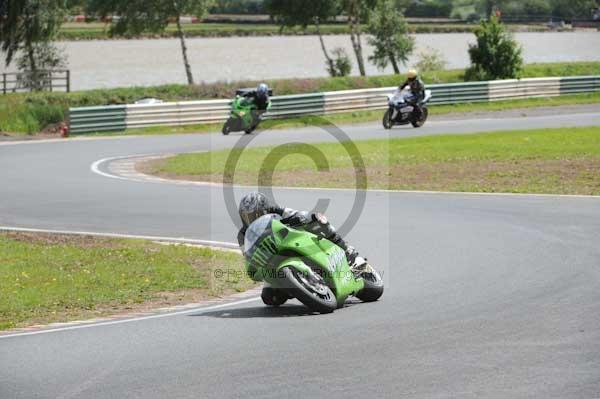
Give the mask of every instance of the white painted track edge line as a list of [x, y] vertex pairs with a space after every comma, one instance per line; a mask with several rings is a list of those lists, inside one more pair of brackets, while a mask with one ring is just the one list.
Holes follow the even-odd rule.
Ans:
[[238, 243], [211, 240], [193, 239], [181, 237], [172, 237], [158, 236], [140, 235], [116, 233], [104, 232], [74, 231], [70, 230], [48, 229], [32, 228], [13, 226], [0, 226], [0, 231], [28, 232], [35, 233], [63, 234], [68, 235], [84, 235], [114, 238], [135, 239], [139, 239], [155, 241], [163, 241], [177, 243], [184, 243], [225, 248], [239, 249]]
[[[155, 183], [208, 187], [224, 187], [223, 183], [167, 179], [153, 176], [140, 173], [140, 178], [138, 179], [102, 172], [99, 168], [103, 163], [126, 159], [131, 159], [147, 157], [163, 157], [172, 155], [174, 154], [147, 154], [145, 155], [137, 155], [106, 158], [95, 161], [90, 167], [92, 172], [105, 177], [120, 180], [136, 182]], [[402, 190], [380, 189], [367, 189], [357, 191], [365, 191], [375, 193], [390, 193], [413, 194], [439, 195], [470, 196], [498, 196], [531, 197], [566, 198], [583, 198], [600, 199], [599, 195], [569, 194], [520, 193], [513, 193], [471, 192], [438, 191], [422, 190]], [[347, 191], [354, 192], [358, 189], [352, 188], [303, 187], [277, 186], [271, 187], [276, 190], [290, 190]], [[238, 188], [254, 188], [257, 186], [238, 185], [234, 186]]]
[[167, 313], [157, 314], [139, 317], [135, 317], [127, 319], [115, 320], [86, 324], [46, 329], [42, 330], [2, 335], [0, 335], [0, 339], [15, 338], [25, 336], [45, 334], [73, 330], [112, 325], [121, 324], [160, 318], [169, 317], [194, 313], [199, 313], [199, 314], [218, 309], [253, 302], [261, 298], [259, 296], [245, 299], [217, 305], [194, 308], [185, 310]]

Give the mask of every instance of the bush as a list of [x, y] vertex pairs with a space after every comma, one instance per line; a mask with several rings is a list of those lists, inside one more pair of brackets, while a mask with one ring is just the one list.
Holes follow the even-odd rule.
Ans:
[[471, 23], [475, 23], [480, 21], [481, 20], [481, 16], [480, 14], [476, 12], [471, 12], [467, 17], [467, 22]]
[[439, 50], [428, 47], [426, 49], [418, 54], [418, 60], [415, 65], [417, 69], [421, 72], [426, 72], [439, 71], [445, 69], [447, 62]]
[[440, 51], [432, 48], [427, 47], [426, 49], [418, 54], [418, 60], [415, 66], [421, 74], [425, 73], [429, 75], [430, 79], [429, 81], [433, 83], [440, 83], [440, 78], [438, 75], [438, 73], [446, 68], [447, 62]]
[[453, 7], [450, 1], [436, 0], [426, 0], [422, 2], [411, 2], [409, 6], [406, 9], [404, 14], [408, 17], [444, 17], [446, 18], [450, 16]]
[[263, 0], [217, 0], [209, 10], [210, 14], [251, 14], [249, 15], [258, 14], [267, 14]]
[[480, 25], [475, 31], [475, 35], [477, 39], [477, 44], [469, 46], [469, 54], [471, 61], [471, 65], [467, 70], [465, 74], [465, 80], [488, 80], [518, 78], [523, 68], [523, 62], [521, 54], [521, 48], [512, 36], [496, 18], [492, 17], [489, 21], [482, 21]]
[[553, 15], [562, 18], [568, 19], [575, 18], [590, 19], [592, 16], [592, 11], [598, 7], [596, 0], [552, 0], [551, 3]]
[[551, 4], [546, 0], [525, 0], [523, 1], [511, 1], [502, 7], [502, 15], [506, 18], [515, 18], [521, 20], [526, 20], [535, 17], [549, 17], [552, 13]]
[[338, 47], [332, 50], [333, 60], [333, 65], [327, 64], [327, 69], [330, 76], [335, 77], [344, 77], [350, 75], [352, 67], [350, 59], [346, 51], [342, 47]]

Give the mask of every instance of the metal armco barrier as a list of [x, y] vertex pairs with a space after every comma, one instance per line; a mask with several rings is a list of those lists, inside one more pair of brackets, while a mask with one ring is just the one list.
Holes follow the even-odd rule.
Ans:
[[[223, 123], [229, 115], [229, 100], [210, 100], [152, 104], [121, 105], [75, 108], [69, 110], [70, 133], [75, 134], [106, 131], [119, 131], [127, 129], [155, 126], [177, 126], [195, 124]], [[474, 82], [426, 85], [432, 92], [431, 105], [504, 100], [552, 96], [600, 91], [600, 76], [580, 76], [578, 77], [514, 79], [484, 82]], [[272, 107], [266, 118], [280, 118], [307, 115], [320, 115], [330, 113], [383, 109], [387, 106], [387, 95], [394, 91], [395, 87], [280, 96], [272, 96]]]
[[93, 107], [71, 108], [69, 111], [69, 124], [70, 132], [74, 134], [90, 132], [113, 131], [126, 130], [126, 105], [114, 105], [112, 106], [101, 106]]
[[125, 123], [127, 128], [137, 128], [155, 126], [178, 126], [191, 124], [214, 123], [225, 120], [229, 113], [230, 100], [213, 100], [211, 101], [195, 101], [157, 104], [142, 104], [128, 105], [124, 106], [126, 113]]

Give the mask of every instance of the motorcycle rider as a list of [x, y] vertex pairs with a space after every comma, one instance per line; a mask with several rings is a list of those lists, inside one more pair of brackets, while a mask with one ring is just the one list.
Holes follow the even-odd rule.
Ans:
[[407, 79], [399, 86], [399, 90], [402, 90], [408, 86], [415, 98], [412, 104], [414, 108], [415, 115], [417, 119], [420, 118], [422, 113], [420, 105], [425, 96], [425, 86], [422, 80], [419, 78], [418, 73], [415, 69], [410, 69], [407, 73]]
[[[282, 217], [282, 223], [291, 227], [296, 228], [300, 227], [307, 231], [320, 236], [333, 242], [345, 251], [347, 259], [352, 271], [356, 273], [360, 273], [360, 268], [366, 264], [366, 259], [359, 256], [355, 248], [347, 244], [328, 221], [325, 216], [319, 213], [310, 215], [307, 211], [300, 211], [289, 208], [284, 208], [270, 201], [263, 193], [253, 192], [244, 196], [241, 200], [239, 206], [239, 214], [242, 221], [243, 225], [238, 234], [238, 242], [243, 251], [245, 235], [247, 228], [253, 221], [266, 214], [276, 214]], [[247, 270], [251, 278], [254, 275], [253, 270]]]
[[256, 90], [250, 91], [243, 95], [247, 101], [251, 101], [254, 105], [256, 109], [252, 111], [254, 120], [258, 122], [262, 114], [266, 112], [269, 102], [269, 86], [265, 83], [260, 83]]

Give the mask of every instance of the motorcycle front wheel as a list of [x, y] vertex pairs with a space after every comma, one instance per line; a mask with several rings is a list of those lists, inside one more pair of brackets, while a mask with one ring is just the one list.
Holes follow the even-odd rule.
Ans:
[[364, 302], [371, 302], [376, 301], [382, 296], [384, 289], [383, 281], [379, 273], [371, 266], [367, 264], [367, 267], [363, 273], [359, 276], [362, 277], [364, 281], [364, 288], [356, 294], [356, 297]]
[[224, 124], [222, 128], [222, 134], [224, 135], [228, 135], [231, 131], [231, 121], [229, 118]]
[[314, 276], [307, 276], [295, 269], [290, 267], [285, 267], [282, 270], [291, 294], [306, 306], [313, 311], [321, 313], [332, 313], [338, 306], [337, 300], [333, 292], [318, 275], [319, 280], [315, 280]]
[[261, 298], [264, 304], [268, 306], [278, 307], [284, 304], [287, 300], [289, 298], [287, 294], [284, 290], [273, 288], [274, 287], [264, 286], [261, 293]]
[[384, 129], [388, 130], [392, 128], [393, 124], [392, 120], [391, 119], [391, 112], [389, 108], [388, 108], [383, 117], [382, 123], [384, 128]]

